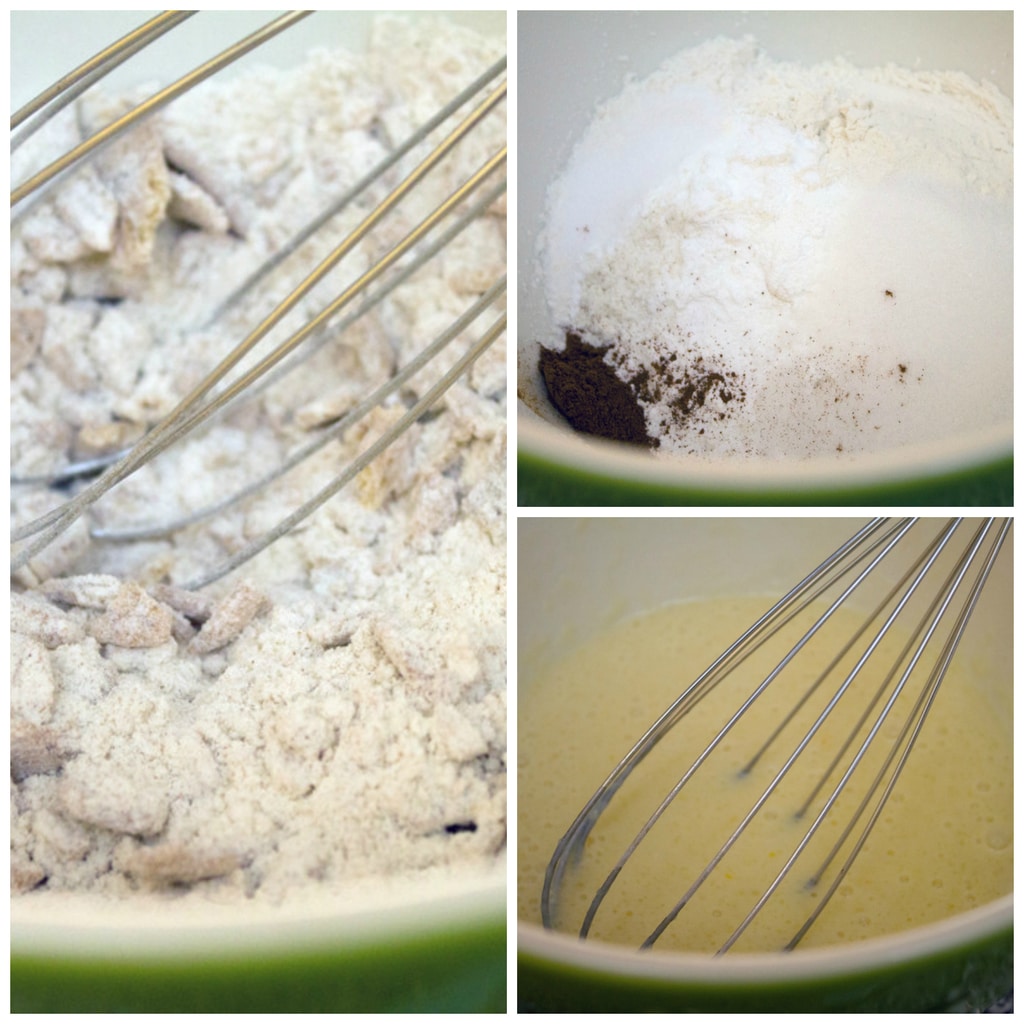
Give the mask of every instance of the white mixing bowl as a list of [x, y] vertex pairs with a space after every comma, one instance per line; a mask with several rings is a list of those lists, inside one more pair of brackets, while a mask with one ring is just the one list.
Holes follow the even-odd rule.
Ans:
[[[620, 92], [626, 72], [643, 77], [676, 52], [717, 35], [752, 35], [774, 59], [814, 62], [843, 56], [858, 65], [874, 66], [891, 62], [912, 68], [965, 71], [974, 78], [990, 80], [1012, 98], [1013, 13], [938, 12], [750, 13], [726, 12], [616, 13], [522, 12], [518, 21], [518, 399], [519, 504], [524, 505], [721, 504], [1012, 504], [1012, 422], [898, 450], [838, 462], [831, 458], [747, 464], [709, 463], [693, 457], [664, 458], [620, 444], [582, 437], [571, 431], [550, 404], [538, 370], [539, 345], [560, 337], [551, 320], [535, 255], [544, 217], [546, 194], [590, 120], [596, 105]], [[964, 347], [975, 358], [982, 340]]]

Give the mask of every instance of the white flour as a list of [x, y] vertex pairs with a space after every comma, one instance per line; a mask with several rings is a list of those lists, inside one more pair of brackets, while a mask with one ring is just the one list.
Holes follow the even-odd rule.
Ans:
[[[84, 521], [19, 574], [12, 589], [12, 884], [15, 892], [94, 891], [116, 896], [169, 889], [220, 902], [249, 897], [274, 902], [313, 885], [338, 892], [364, 878], [486, 867], [503, 855], [505, 839], [505, 420], [505, 351], [503, 338], [383, 457], [315, 516], [244, 568], [197, 595], [176, 587], [273, 524], [337, 472], [437, 379], [429, 367], [396, 397], [268, 494], [166, 540], [106, 545], [89, 541]], [[377, 21], [366, 57], [322, 51], [293, 72], [261, 70], [193, 92], [27, 214], [12, 240], [12, 465], [21, 474], [43, 473], [79, 458], [118, 449], [158, 420], [384, 195], [381, 189], [217, 326], [201, 327], [218, 301], [301, 226], [502, 54], [504, 45], [443, 22], [417, 26], [389, 19]], [[294, 374], [198, 438], [178, 446], [110, 494], [94, 511], [100, 525], [157, 520], [203, 506], [262, 474], [322, 425], [336, 419], [430, 340], [505, 271], [505, 214], [500, 203], [374, 312]], [[494, 117], [381, 228], [287, 319], [293, 329], [340, 291], [504, 141], [504, 117]], [[14, 488], [14, 520], [26, 521], [61, 499], [57, 492], [26, 486]], [[88, 122], [121, 102], [92, 99], [77, 116]], [[77, 130], [73, 116], [54, 128], [58, 151]]]
[[[660, 451], [723, 457], [799, 458], [833, 452], [858, 453], [936, 439], [1010, 420], [1012, 405], [1012, 104], [998, 90], [959, 73], [913, 72], [895, 67], [861, 70], [841, 61], [809, 67], [772, 61], [749, 40], [718, 39], [683, 53], [600, 109], [549, 194], [543, 257], [549, 302], [555, 322], [610, 350], [605, 359], [625, 382], [647, 377], [641, 396], [649, 435], [660, 439]], [[692, 400], [704, 381], [704, 405]], [[734, 382], [715, 386], [715, 372]]]

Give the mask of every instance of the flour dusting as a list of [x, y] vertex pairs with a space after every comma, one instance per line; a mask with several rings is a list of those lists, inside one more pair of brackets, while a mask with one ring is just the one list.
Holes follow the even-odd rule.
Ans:
[[[424, 269], [292, 374], [122, 484], [12, 581], [12, 888], [17, 892], [175, 893], [195, 900], [277, 902], [312, 887], [339, 893], [365, 879], [487, 868], [504, 855], [506, 816], [505, 557], [505, 341], [501, 338], [395, 446], [310, 519], [245, 567], [199, 593], [181, 585], [224, 559], [311, 496], [421, 396], [456, 355], [422, 371], [391, 399], [267, 493], [168, 538], [117, 544], [92, 541], [87, 528], [161, 521], [202, 507], [257, 478], [355, 405], [457, 317], [505, 271], [505, 208], [500, 200]], [[210, 325], [215, 307], [265, 259], [502, 54], [504, 44], [446, 22], [381, 17], [365, 56], [324, 49], [290, 72], [261, 68], [198, 88], [108, 150], [22, 217], [12, 231], [12, 464], [18, 476], [44, 475], [73, 461], [116, 451], [151, 429], [424, 155], [417, 150], [239, 306]], [[282, 340], [361, 274], [505, 141], [501, 114], [483, 126], [286, 318], [271, 339]], [[13, 175], [126, 107], [132, 97], [92, 94], [17, 154]], [[24, 523], [66, 498], [66, 488], [13, 487], [13, 520]]]
[[889, 450], [1008, 422], [1012, 413], [1012, 103], [995, 88], [960, 73], [855, 67], [841, 59], [813, 66], [776, 62], [752, 40], [719, 38], [682, 53], [599, 108], [549, 195], [541, 258], [553, 322], [599, 349], [620, 379], [631, 385], [657, 451], [717, 458], [801, 458]]

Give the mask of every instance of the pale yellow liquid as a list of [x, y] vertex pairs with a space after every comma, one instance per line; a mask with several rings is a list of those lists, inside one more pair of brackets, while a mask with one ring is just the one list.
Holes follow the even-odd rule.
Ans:
[[[1012, 890], [1012, 724], [1009, 703], [998, 709], [974, 682], [987, 667], [958, 656], [946, 677], [892, 796], [846, 877], [798, 948], [854, 941], [921, 925], [980, 905]], [[761, 598], [673, 605], [614, 627], [523, 684], [520, 695], [518, 812], [519, 917], [538, 922], [544, 870], [557, 842], [593, 791], [666, 706], [767, 607]], [[739, 774], [747, 761], [864, 617], [844, 610], [814, 648], [781, 675], [683, 790], [625, 868], [595, 918], [590, 937], [638, 948], [734, 831], [846, 676], [852, 660], [833, 673], [801, 714], [748, 775]], [[800, 820], [795, 811], [823, 774], [907, 638], [902, 634], [882, 652], [883, 669], [873, 659], [780, 786], [654, 947], [714, 952], [727, 942], [792, 854], [843, 773], [839, 769]], [[575, 933], [595, 891], [638, 830], [688, 765], [791, 645], [791, 634], [720, 688], [674, 728], [601, 818], [577, 867], [567, 872], [555, 926]], [[874, 778], [882, 758], [871, 754], [788, 875], [732, 947], [736, 952], [785, 948], [823, 895], [845, 852], [819, 883], [808, 885]], [[888, 751], [910, 702], [901, 699], [873, 750]], [[860, 738], [842, 760], [845, 767], [860, 746]]]

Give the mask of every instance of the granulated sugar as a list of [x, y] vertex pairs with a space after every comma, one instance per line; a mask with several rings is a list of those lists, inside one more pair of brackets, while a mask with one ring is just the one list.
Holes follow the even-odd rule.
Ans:
[[[83, 520], [19, 574], [12, 586], [12, 884], [15, 892], [184, 893], [195, 899], [276, 901], [314, 886], [333, 893], [361, 879], [493, 867], [505, 851], [505, 796], [505, 351], [502, 339], [391, 449], [313, 517], [245, 567], [199, 593], [180, 586], [271, 526], [338, 472], [436, 380], [438, 368], [422, 371], [399, 395], [266, 494], [165, 539], [107, 545], [91, 541]], [[365, 56], [323, 51], [292, 72], [261, 69], [192, 92], [30, 211], [13, 230], [12, 464], [19, 475], [40, 474], [129, 443], [160, 419], [384, 195], [385, 185], [224, 319], [203, 327], [215, 307], [262, 260], [501, 55], [504, 44], [447, 23], [382, 19]], [[94, 510], [93, 526], [166, 519], [222, 498], [279, 462], [320, 427], [337, 419], [427, 343], [505, 271], [505, 214], [499, 202], [428, 267], [296, 372], [197, 438], [177, 446], [107, 496]], [[505, 141], [501, 116], [486, 123], [422, 188], [290, 316], [273, 340], [306, 321]], [[122, 99], [93, 98], [53, 129], [49, 145], [59, 149], [85, 125], [123, 106]], [[57, 489], [14, 487], [14, 521], [25, 522], [62, 499]]]
[[840, 60], [811, 67], [773, 61], [751, 40], [722, 39], [686, 51], [600, 108], [550, 193], [542, 256], [549, 304], [556, 323], [606, 351], [605, 360], [633, 389], [659, 451], [716, 457], [790, 458], [883, 450], [1009, 421], [1012, 408], [1012, 103], [996, 89], [959, 73], [915, 72], [895, 67], [862, 70]]

